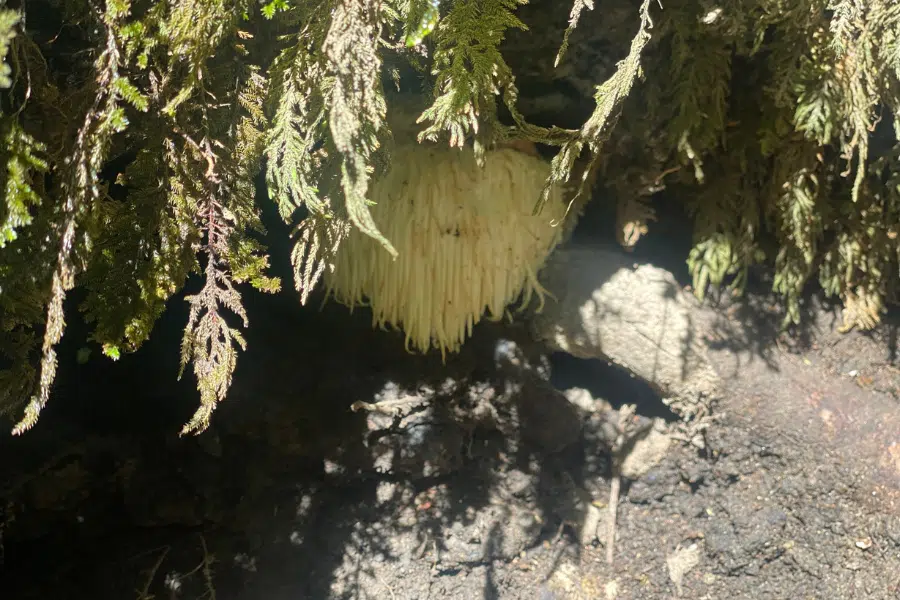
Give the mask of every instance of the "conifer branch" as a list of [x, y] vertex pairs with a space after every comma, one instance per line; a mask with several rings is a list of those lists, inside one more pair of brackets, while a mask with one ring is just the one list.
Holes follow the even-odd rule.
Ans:
[[419, 135], [419, 140], [435, 141], [448, 132], [450, 146], [462, 147], [471, 136], [476, 157], [480, 163], [498, 128], [496, 97], [506, 88], [514, 88], [514, 77], [499, 48], [509, 28], [526, 29], [525, 25], [513, 12], [526, 0], [454, 0], [447, 14], [439, 22], [435, 31], [436, 43], [433, 72], [435, 76], [434, 101], [420, 116], [419, 122], [432, 122]]
[[[642, 53], [650, 39], [650, 31], [653, 25], [650, 15], [650, 0], [643, 0], [640, 10], [640, 23], [638, 32], [632, 41], [628, 55], [624, 60], [618, 63], [616, 71], [610, 78], [597, 88], [594, 98], [596, 106], [592, 114], [578, 133], [563, 144], [551, 163], [551, 174], [533, 213], [538, 214], [547, 202], [552, 184], [566, 183], [574, 168], [575, 162], [587, 144], [593, 155], [592, 163], [584, 172], [586, 176], [593, 169], [596, 158], [609, 136], [617, 121], [624, 102], [641, 73], [640, 61]], [[579, 198], [583, 194], [587, 178], [583, 177], [574, 198]]]
[[331, 30], [328, 11], [330, 4], [323, 2], [302, 15], [298, 34], [293, 39], [293, 44], [280, 53], [270, 69], [272, 83], [269, 102], [275, 109], [265, 151], [268, 160], [266, 174], [267, 184], [285, 222], [291, 223], [295, 213], [302, 207], [310, 213], [295, 230], [295, 245], [291, 255], [295, 287], [300, 294], [301, 304], [305, 304], [325, 269], [333, 268], [336, 252], [348, 231], [342, 208], [345, 199], [338, 162], [334, 157], [340, 155], [329, 138], [329, 99], [333, 93], [334, 77], [330, 74], [324, 54], [311, 49], [323, 46], [327, 33]]
[[241, 295], [234, 287], [223, 260], [228, 253], [228, 239], [234, 228], [225, 220], [223, 198], [228, 192], [217, 170], [218, 159], [208, 139], [198, 143], [185, 136], [189, 144], [200, 152], [207, 165], [204, 175], [204, 193], [199, 203], [198, 212], [206, 239], [203, 249], [206, 259], [204, 287], [198, 294], [186, 297], [190, 307], [189, 318], [182, 341], [180, 378], [188, 363], [192, 363], [201, 397], [199, 408], [182, 430], [182, 435], [193, 432], [200, 433], [208, 427], [210, 418], [217, 404], [225, 399], [237, 361], [237, 346], [246, 350], [246, 341], [240, 331], [228, 325], [220, 311], [220, 307], [226, 308], [240, 317], [245, 328], [249, 325], [247, 314], [241, 302]]
[[[78, 243], [78, 224], [91, 203], [99, 197], [98, 172], [103, 165], [112, 136], [125, 129], [127, 123], [120, 105], [132, 89], [119, 72], [121, 56], [116, 28], [131, 10], [127, 0], [115, 3], [110, 3], [100, 18], [105, 32], [105, 47], [94, 64], [97, 73], [95, 99], [86, 113], [73, 145], [60, 190], [63, 197], [62, 219], [58, 226], [59, 242], [55, 268], [52, 277], [41, 355], [38, 388], [25, 408], [23, 416], [13, 429], [13, 435], [20, 435], [33, 427], [47, 403], [57, 367], [56, 346], [61, 339], [65, 328], [63, 304], [66, 294], [74, 285], [78, 268], [72, 256]], [[138, 96], [132, 96], [132, 102], [141, 105]]]
[[568, 49], [570, 37], [577, 26], [582, 13], [585, 9], [589, 10], [593, 10], [594, 6], [593, 0], [574, 0], [570, 14], [568, 24], [559, 50], [554, 61], [554, 67], [558, 67]]
[[380, 34], [380, 0], [339, 0], [334, 8], [330, 27], [323, 42], [322, 52], [326, 55], [327, 69], [334, 79], [330, 97], [329, 124], [332, 141], [342, 156], [341, 179], [345, 200], [345, 206], [350, 222], [363, 233], [374, 239], [395, 258], [398, 252], [378, 229], [368, 208], [367, 194], [371, 170], [371, 160], [379, 145], [378, 137], [385, 125], [386, 105], [381, 84], [381, 60], [378, 51]]

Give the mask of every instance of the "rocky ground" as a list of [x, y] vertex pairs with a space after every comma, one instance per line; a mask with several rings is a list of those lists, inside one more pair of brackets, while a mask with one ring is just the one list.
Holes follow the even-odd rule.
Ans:
[[[189, 381], [174, 386], [176, 329], [162, 324], [162, 334], [140, 355], [112, 367], [100, 360], [65, 369], [54, 404], [33, 435], [1, 442], [0, 493], [4, 496], [2, 598], [187, 599], [459, 599], [699, 598], [900, 599], [900, 413], [896, 326], [889, 323], [876, 335], [834, 333], [829, 310], [818, 308], [817, 326], [791, 339], [778, 339], [766, 331], [774, 321], [763, 298], [724, 309], [716, 330], [710, 332], [711, 360], [727, 386], [702, 450], [669, 437], [671, 414], [649, 390], [601, 362], [542, 355], [519, 326], [484, 325], [461, 355], [450, 361], [404, 355], [397, 335], [371, 331], [364, 315], [347, 326], [341, 307], [301, 311], [272, 309], [251, 328], [250, 348], [239, 367], [233, 395], [217, 414], [213, 430], [194, 440], [174, 435], [194, 406]], [[607, 520], [616, 420], [629, 402], [637, 405], [635, 461], [622, 479], [612, 565], [607, 563]]]

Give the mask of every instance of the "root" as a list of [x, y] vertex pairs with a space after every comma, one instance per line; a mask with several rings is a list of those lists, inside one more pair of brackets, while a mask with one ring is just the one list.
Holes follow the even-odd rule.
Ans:
[[614, 548], [616, 533], [616, 522], [621, 482], [621, 478], [618, 472], [618, 468], [616, 468], [611, 480], [610, 496], [608, 506], [609, 514], [606, 541], [606, 559], [608, 564], [612, 565], [614, 557]]
[[[214, 586], [212, 566], [215, 562], [215, 557], [210, 554], [204, 537], [200, 535], [200, 544], [203, 553], [203, 557], [200, 563], [190, 571], [183, 575], [177, 574], [166, 578], [166, 586], [170, 591], [169, 598], [177, 598], [181, 589], [180, 582], [201, 571], [203, 577], [205, 590], [196, 600], [216, 600], [216, 590]], [[137, 594], [136, 600], [155, 600], [155, 595], [151, 594], [150, 590], [164, 561], [171, 550], [171, 546], [166, 546], [160, 553], [154, 564], [151, 568], [146, 581], [142, 589], [136, 590]]]
[[149, 575], [142, 590], [137, 590], [138, 595], [136, 600], [153, 600], [154, 596], [149, 593], [150, 588], [160, 567], [171, 549], [171, 546], [166, 546], [160, 554], [150, 571]]

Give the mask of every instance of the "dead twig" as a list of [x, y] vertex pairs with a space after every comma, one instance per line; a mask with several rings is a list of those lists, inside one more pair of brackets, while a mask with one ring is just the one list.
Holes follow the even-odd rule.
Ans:
[[617, 512], [621, 487], [621, 466], [631, 440], [643, 430], [635, 421], [636, 411], [636, 405], [625, 404], [619, 409], [615, 426], [617, 435], [610, 449], [611, 453], [611, 469], [612, 473], [610, 495], [608, 506], [609, 512], [606, 540], [606, 559], [608, 564], [612, 565], [614, 557], [614, 548], [616, 533], [616, 526]]
[[136, 590], [138, 594], [137, 600], [153, 600], [154, 596], [149, 593], [150, 588], [155, 578], [158, 571], [170, 550], [171, 550], [171, 546], [165, 546], [151, 569], [148, 577], [143, 588], [140, 590]]
[[[616, 532], [616, 527], [617, 509], [619, 500], [621, 481], [621, 477], [618, 471], [618, 466], [615, 464], [611, 482], [610, 496], [608, 505], [609, 515], [606, 539], [606, 559], [608, 564], [612, 565], [614, 557], [614, 547]], [[613, 462], [619, 462], [615, 458]]]
[[200, 535], [201, 544], [204, 552], [203, 564], [203, 573], [207, 591], [205, 597], [211, 600], [216, 600], [216, 591], [213, 582], [212, 565], [216, 559], [209, 554], [207, 545], [204, 536]]
[[190, 571], [184, 575], [181, 579], [185, 579], [199, 572], [202, 572], [206, 588], [206, 592], [200, 598], [207, 600], [216, 600], [216, 591], [213, 582], [213, 577], [212, 566], [215, 562], [215, 557], [209, 553], [208, 547], [203, 534], [199, 535], [201, 547], [203, 552], [203, 557], [200, 563]]
[[397, 399], [385, 400], [373, 403], [361, 401], [356, 401], [351, 404], [351, 411], [356, 412], [363, 410], [370, 412], [375, 412], [391, 416], [396, 416], [404, 411], [404, 409], [412, 409], [426, 404], [430, 401], [417, 396], [405, 396], [407, 397]]

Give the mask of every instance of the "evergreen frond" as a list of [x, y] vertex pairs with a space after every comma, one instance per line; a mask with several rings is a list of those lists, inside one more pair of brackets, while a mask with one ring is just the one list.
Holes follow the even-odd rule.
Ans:
[[[103, 197], [97, 204], [89, 222], [94, 247], [82, 282], [89, 293], [82, 306], [86, 319], [94, 324], [92, 339], [102, 345], [105, 354], [112, 357], [137, 350], [149, 336], [168, 299], [183, 286], [190, 272], [197, 268], [195, 254], [200, 240], [193, 222], [193, 214], [180, 202], [170, 197], [169, 185], [173, 177], [163, 155], [154, 150], [143, 149], [120, 178], [128, 193], [126, 203]], [[161, 146], [164, 140], [153, 140]]]
[[834, 240], [824, 252], [819, 272], [819, 281], [827, 293], [841, 298], [845, 306], [843, 329], [848, 330], [852, 328], [870, 329], [876, 325], [889, 299], [898, 297], [898, 280], [894, 275], [900, 273], [900, 145], [894, 145], [890, 152], [870, 164], [861, 196], [857, 202], [846, 200], [840, 205]]
[[568, 25], [558, 52], [554, 62], [554, 66], [558, 66], [564, 57], [568, 49], [570, 37], [572, 33], [577, 26], [580, 19], [581, 15], [584, 10], [593, 10], [594, 6], [593, 0], [574, 0], [570, 14]]
[[436, 44], [433, 60], [435, 81], [433, 102], [422, 114], [419, 120], [432, 122], [419, 135], [420, 140], [435, 141], [448, 132], [450, 146], [463, 146], [472, 135], [476, 157], [481, 160], [497, 128], [497, 95], [515, 82], [512, 71], [498, 49], [509, 28], [526, 29], [525, 25], [513, 12], [526, 0], [455, 0], [447, 13], [439, 22], [435, 32]]
[[326, 200], [320, 196], [319, 189], [322, 185], [320, 176], [327, 158], [323, 148], [328, 120], [326, 97], [330, 92], [331, 78], [327, 76], [321, 57], [312, 50], [323, 42], [324, 35], [313, 27], [313, 20], [325, 18], [324, 14], [314, 10], [309, 16], [290, 46], [280, 53], [270, 68], [271, 83], [268, 102], [274, 113], [269, 130], [265, 153], [267, 160], [266, 178], [268, 187], [283, 219], [288, 223], [299, 208], [304, 207], [314, 215], [325, 213]]
[[42, 203], [42, 199], [34, 187], [34, 175], [45, 173], [50, 166], [43, 156], [47, 147], [36, 140], [22, 129], [15, 116], [7, 116], [0, 121], [0, 162], [5, 163], [5, 172], [0, 171], [0, 189], [4, 190], [5, 200], [0, 206], [0, 250], [16, 239], [18, 229], [28, 226], [32, 221], [32, 209]]
[[13, 10], [3, 9], [0, 12], [0, 89], [5, 89], [11, 87], [12, 83], [12, 69], [6, 61], [12, 42], [17, 34], [16, 29], [21, 21], [21, 13]]
[[409, 4], [406, 8], [405, 35], [405, 42], [407, 46], [416, 46], [422, 43], [424, 39], [434, 31], [440, 16], [440, 12], [441, 0], [410, 0]]
[[168, 101], [162, 112], [173, 116], [178, 109], [202, 84], [204, 72], [208, 67], [208, 60], [213, 57], [223, 40], [232, 32], [241, 7], [228, 0], [177, 0], [171, 4], [167, 18], [160, 26], [160, 31], [166, 38], [167, 50], [174, 61], [172, 69], [183, 69], [186, 73], [181, 81], [180, 90]]
[[[603, 146], [608, 139], [617, 121], [623, 105], [641, 74], [641, 56], [650, 38], [650, 34], [653, 24], [650, 14], [650, 0], [643, 0], [640, 9], [640, 25], [637, 33], [632, 41], [628, 54], [624, 60], [618, 63], [615, 73], [602, 84], [598, 86], [594, 98], [596, 107], [579, 132], [565, 141], [551, 163], [551, 176], [535, 208], [536, 215], [542, 209], [549, 196], [550, 186], [554, 183], [565, 183], [573, 171], [575, 162], [586, 145], [591, 149], [594, 163]], [[584, 186], [591, 168], [584, 170], [584, 175], [577, 191], [576, 198], [584, 193]]]
[[703, 21], [702, 6], [694, 6], [692, 10], [676, 9], [670, 17], [672, 36], [670, 47], [669, 86], [673, 91], [673, 112], [669, 132], [671, 144], [694, 169], [695, 177], [701, 184], [704, 180], [703, 157], [720, 146], [723, 140], [726, 124], [726, 115], [731, 84], [732, 46]]
[[371, 160], [379, 145], [378, 137], [385, 126], [386, 104], [381, 84], [381, 60], [378, 50], [381, 29], [379, 4], [378, 0], [342, 0], [335, 6], [329, 28], [322, 45], [328, 71], [333, 78], [329, 100], [329, 128], [332, 141], [342, 158], [341, 177], [345, 208], [350, 221], [360, 231], [376, 240], [388, 252], [396, 258], [397, 251], [378, 229], [368, 209], [367, 195], [372, 168]]
[[784, 296], [787, 302], [786, 323], [800, 323], [800, 296], [813, 271], [824, 229], [829, 213], [827, 205], [824, 200], [816, 148], [806, 144], [799, 143], [781, 154], [771, 182], [776, 200], [772, 208], [778, 229], [776, 233], [781, 246], [775, 260], [774, 291]]
[[[206, 10], [202, 19], [218, 20], [214, 34], [233, 41], [229, 53], [218, 47], [219, 55], [200, 45], [195, 50], [201, 61], [185, 74], [174, 97], [161, 112], [172, 119], [173, 140], [170, 166], [178, 180], [178, 188], [193, 207], [194, 222], [204, 239], [200, 249], [206, 263], [203, 269], [204, 285], [198, 293], [186, 296], [191, 311], [182, 341], [181, 376], [188, 364], [192, 364], [200, 396], [200, 406], [181, 433], [202, 433], [208, 426], [210, 417], [218, 403], [225, 399], [236, 367], [238, 350], [247, 348], [243, 333], [226, 320], [225, 311], [235, 314], [246, 329], [249, 320], [236, 283], [249, 282], [257, 291], [274, 292], [280, 290], [280, 281], [267, 275], [269, 261], [262, 243], [252, 236], [264, 233], [255, 196], [254, 176], [259, 168], [264, 149], [266, 120], [262, 106], [267, 93], [267, 83], [255, 66], [241, 62], [239, 57], [248, 53], [247, 44], [253, 35], [238, 28], [235, 11], [242, 7], [215, 3], [196, 7], [188, 13], [197, 18], [197, 10]], [[188, 105], [186, 91], [195, 88], [200, 97]], [[187, 132], [189, 127], [199, 132], [197, 139]], [[178, 73], [176, 64], [169, 68], [173, 76]], [[221, 90], [218, 99], [211, 89]], [[235, 67], [227, 68], [229, 58]]]
[[59, 241], [51, 283], [50, 296], [46, 306], [46, 320], [42, 346], [37, 389], [26, 406], [22, 417], [13, 429], [13, 435], [19, 435], [33, 427], [49, 399], [50, 391], [57, 369], [56, 345], [60, 340], [65, 328], [63, 304], [66, 294], [75, 284], [75, 277], [79, 269], [74, 259], [75, 247], [82, 242], [78, 229], [80, 223], [95, 201], [100, 197], [99, 172], [104, 163], [112, 136], [126, 128], [128, 124], [122, 103], [129, 101], [117, 91], [123, 87], [118, 83], [125, 77], [120, 74], [121, 60], [120, 44], [117, 34], [117, 26], [129, 15], [130, 3], [126, 0], [120, 0], [107, 5], [106, 10], [99, 20], [105, 35], [105, 46], [95, 62], [96, 79], [94, 100], [87, 110], [69, 153], [69, 159], [62, 174], [59, 191], [64, 201], [59, 222], [55, 223]]
[[[277, 56], [272, 65], [269, 105], [274, 107], [265, 150], [267, 161], [266, 179], [269, 190], [284, 220], [290, 224], [298, 209], [305, 208], [309, 213], [298, 229], [292, 259], [295, 270], [295, 286], [304, 305], [327, 265], [332, 263], [346, 231], [342, 230], [344, 196], [338, 151], [329, 137], [330, 99], [334, 92], [335, 78], [329, 71], [324, 53], [315, 50], [322, 47], [329, 29], [326, 12], [327, 4], [323, 4], [298, 17], [300, 21], [299, 33], [291, 38], [292, 43]], [[320, 243], [324, 238], [330, 238], [330, 242]]]

